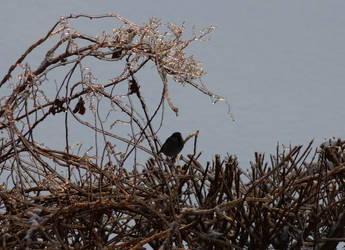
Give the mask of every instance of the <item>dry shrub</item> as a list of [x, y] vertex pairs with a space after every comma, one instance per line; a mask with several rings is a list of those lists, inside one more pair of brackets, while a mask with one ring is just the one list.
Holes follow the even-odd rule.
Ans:
[[[303, 248], [328, 249], [334, 248], [344, 235], [344, 141], [332, 140], [316, 151], [310, 163], [305, 162], [311, 151], [311, 144], [306, 147], [292, 147], [276, 153], [269, 164], [264, 162], [264, 156], [257, 153], [248, 173], [239, 168], [235, 155], [223, 158], [217, 155], [212, 163], [202, 164], [196, 151], [179, 161], [165, 160], [156, 154], [161, 146], [156, 135], [164, 121], [164, 99], [177, 115], [178, 109], [168, 92], [168, 77], [183, 85], [190, 85], [215, 100], [225, 100], [206, 89], [200, 81], [204, 71], [200, 63], [184, 53], [192, 42], [203, 39], [215, 28], [209, 27], [183, 41], [184, 26], [161, 23], [154, 18], [141, 27], [116, 14], [100, 16], [76, 15], [61, 18], [44, 37], [33, 44], [11, 67], [0, 83], [1, 92], [0, 127], [0, 169], [1, 173], [0, 200], [0, 243], [3, 248], [21, 249], [26, 247], [34, 249], [52, 248], [75, 249], [137, 249], [149, 245], [154, 249], [265, 249], [274, 247], [278, 249], [299, 249]], [[161, 95], [148, 97], [158, 99], [158, 105], [149, 109], [141, 90], [147, 87], [135, 77], [147, 64], [154, 65], [160, 80]], [[109, 19], [114, 21], [114, 31], [97, 36], [80, 33], [70, 23], [86, 19], [94, 21]], [[95, 67], [89, 67], [95, 62], [110, 65], [120, 65], [107, 82], [101, 80]], [[32, 53], [37, 52], [39, 46], [47, 49], [43, 59], [35, 69], [23, 61]], [[86, 136], [95, 139], [86, 150], [83, 143], [76, 143], [75, 134], [86, 127]], [[63, 145], [58, 145], [43, 133], [50, 129], [62, 138]], [[151, 155], [145, 164], [140, 164], [138, 157], [143, 153]], [[53, 82], [54, 72], [64, 72], [65, 76]], [[58, 128], [48, 127], [56, 122]]]

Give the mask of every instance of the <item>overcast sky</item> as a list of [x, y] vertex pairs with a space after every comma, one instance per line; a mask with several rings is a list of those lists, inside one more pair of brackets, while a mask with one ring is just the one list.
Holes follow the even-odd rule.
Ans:
[[[180, 116], [176, 118], [172, 112], [167, 112], [165, 124], [159, 135], [162, 141], [174, 131], [181, 131], [184, 136], [196, 129], [200, 130], [198, 149], [205, 152], [205, 159], [209, 161], [214, 153], [226, 154], [237, 154], [243, 166], [247, 166], [255, 151], [273, 153], [278, 142], [285, 145], [306, 144], [314, 138], [317, 144], [323, 141], [323, 137], [344, 137], [345, 111], [344, 106], [345, 80], [345, 1], [322, 0], [308, 1], [304, 0], [236, 1], [202, 1], [198, 0], [180, 1], [104, 1], [84, 0], [66, 1], [21, 0], [23, 1], [2, 1], [0, 11], [0, 56], [0, 71], [1, 77], [30, 44], [44, 35], [61, 16], [73, 13], [103, 14], [113, 12], [121, 15], [138, 24], [143, 24], [153, 17], [159, 18], [162, 22], [183, 23], [190, 29], [194, 24], [199, 29], [213, 24], [218, 28], [211, 34], [209, 42], [193, 46], [190, 51], [194, 54], [197, 60], [202, 61], [207, 72], [204, 81], [210, 90], [228, 99], [236, 122], [232, 122], [227, 115], [227, 106], [221, 102], [213, 105], [208, 97], [196, 92], [193, 88], [180, 86], [171, 82], [171, 96], [180, 110]], [[192, 145], [187, 145], [182, 153], [191, 153]], [[32, 58], [32, 64], [39, 59]]]

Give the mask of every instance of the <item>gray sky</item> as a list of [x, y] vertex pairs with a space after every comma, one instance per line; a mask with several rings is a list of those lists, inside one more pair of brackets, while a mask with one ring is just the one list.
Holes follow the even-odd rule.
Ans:
[[[200, 130], [198, 149], [205, 152], [204, 160], [210, 160], [212, 155], [216, 153], [224, 154], [227, 152], [238, 155], [243, 167], [247, 166], [255, 151], [270, 153], [275, 151], [276, 144], [307, 144], [313, 137], [318, 144], [326, 137], [344, 137], [345, 110], [344, 106], [345, 80], [345, 1], [319, 0], [311, 1], [301, 0], [233, 1], [202, 1], [198, 0], [180, 1], [96, 1], [84, 0], [66, 1], [21, 0], [23, 1], [2, 1], [0, 11], [0, 55], [0, 73], [2, 77], [9, 67], [32, 43], [40, 38], [58, 21], [60, 16], [72, 13], [102, 14], [113, 12], [119, 14], [136, 23], [142, 24], [148, 21], [150, 17], [157, 17], [163, 22], [169, 22], [179, 24], [183, 22], [190, 28], [194, 25], [199, 29], [214, 24], [218, 29], [211, 34], [211, 42], [192, 45], [190, 50], [198, 60], [202, 61], [207, 72], [204, 81], [210, 90], [227, 98], [231, 106], [236, 122], [232, 122], [227, 115], [227, 106], [220, 102], [213, 105], [208, 97], [196, 92], [193, 88], [170, 83], [171, 96], [180, 110], [180, 116], [176, 118], [172, 112], [167, 111], [165, 127], [160, 131], [161, 141], [178, 129], [185, 136], [196, 129]], [[191, 145], [187, 145], [182, 153], [189, 153], [192, 149]], [[38, 58], [32, 58], [32, 62], [37, 62]]]

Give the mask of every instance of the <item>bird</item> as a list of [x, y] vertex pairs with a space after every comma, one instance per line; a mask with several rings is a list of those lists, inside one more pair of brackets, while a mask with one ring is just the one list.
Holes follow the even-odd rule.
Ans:
[[182, 137], [180, 132], [176, 132], [166, 139], [166, 140], [158, 153], [164, 153], [166, 156], [171, 157], [175, 157], [180, 153], [183, 148], [184, 144], [184, 141]]

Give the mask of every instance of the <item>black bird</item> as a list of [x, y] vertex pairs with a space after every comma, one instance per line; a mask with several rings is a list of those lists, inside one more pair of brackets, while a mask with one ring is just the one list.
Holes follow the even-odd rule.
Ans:
[[175, 157], [180, 153], [183, 148], [184, 144], [184, 141], [182, 137], [180, 132], [175, 132], [169, 137], [167, 139], [163, 145], [158, 153], [163, 153], [167, 156], [171, 157]]

